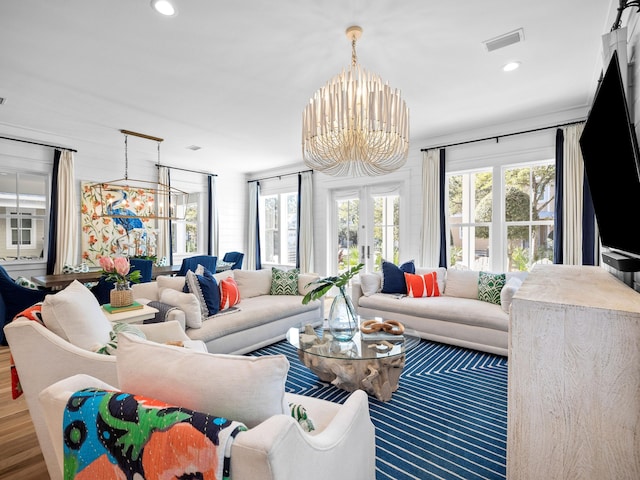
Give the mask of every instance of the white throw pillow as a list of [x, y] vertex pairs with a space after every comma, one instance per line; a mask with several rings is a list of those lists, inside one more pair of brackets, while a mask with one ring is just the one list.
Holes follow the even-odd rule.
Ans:
[[368, 297], [372, 295], [381, 291], [382, 281], [382, 273], [360, 273], [359, 276], [361, 288], [363, 295]]
[[510, 308], [512, 301], [513, 297], [523, 282], [519, 277], [513, 276], [507, 280], [501, 291], [500, 298], [502, 308], [506, 313], [510, 313]]
[[239, 288], [240, 296], [242, 299], [265, 295], [269, 295], [271, 290], [272, 276], [271, 269], [251, 270], [240, 270], [238, 269], [234, 271], [234, 278]]
[[445, 290], [445, 279], [447, 271], [445, 267], [416, 267], [415, 272], [418, 275], [424, 275], [430, 273], [434, 271], [436, 272], [437, 281], [440, 294], [442, 295]]
[[106, 317], [97, 299], [89, 289], [79, 282], [75, 280], [63, 290], [55, 294], [46, 295], [42, 305], [42, 313], [43, 321], [46, 327], [60, 337], [81, 348], [88, 350], [93, 350], [102, 346], [110, 340], [109, 334], [112, 329], [112, 324]]
[[470, 270], [461, 270], [453, 268], [447, 268], [444, 295], [462, 298], [467, 298], [478, 299], [478, 286], [479, 272]]
[[182, 292], [185, 282], [185, 277], [181, 276], [157, 276], [156, 280], [158, 288], [158, 296], [160, 296], [163, 290], [168, 288], [174, 290]]
[[202, 320], [200, 303], [197, 297], [193, 294], [175, 290], [171, 288], [165, 288], [160, 293], [159, 301], [166, 304], [177, 307], [185, 313], [185, 323], [188, 328], [202, 328]]
[[152, 342], [124, 333], [119, 335], [116, 361], [120, 390], [143, 395], [176, 405], [245, 423], [250, 429], [274, 415], [289, 413], [285, 397], [285, 384], [290, 364], [284, 354], [258, 357], [206, 353]]

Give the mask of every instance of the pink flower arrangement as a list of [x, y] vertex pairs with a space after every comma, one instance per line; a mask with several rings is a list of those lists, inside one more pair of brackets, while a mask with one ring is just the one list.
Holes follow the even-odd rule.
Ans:
[[103, 275], [106, 280], [119, 284], [125, 284], [128, 282], [138, 283], [141, 278], [141, 274], [139, 270], [130, 271], [131, 267], [128, 258], [124, 257], [117, 257], [113, 258], [109, 257], [102, 257], [98, 260], [103, 271]]

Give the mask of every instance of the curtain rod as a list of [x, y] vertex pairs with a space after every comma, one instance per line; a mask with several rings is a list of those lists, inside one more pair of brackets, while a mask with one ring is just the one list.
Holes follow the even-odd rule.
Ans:
[[74, 152], [78, 153], [77, 152], [77, 150], [65, 147], [63, 147], [55, 145], [46, 144], [38, 142], [27, 140], [8, 137], [2, 136], [0, 136], [0, 139], [2, 139], [19, 142], [32, 144], [51, 148], [64, 150]]
[[307, 169], [309, 170], [306, 170], [295, 172], [278, 175], [275, 175], [256, 179], [248, 180], [247, 183], [256, 182], [264, 180], [279, 178], [287, 176], [297, 175], [301, 173], [311, 172], [313, 175], [313, 170], [311, 169]]
[[171, 169], [184, 171], [192, 173], [196, 173], [211, 176], [219, 176], [216, 174], [202, 171], [194, 170], [178, 167], [168, 166], [170, 165], [155, 164], [156, 167], [165, 167]]
[[535, 132], [577, 124], [584, 122], [586, 120], [578, 120], [561, 124], [522, 131], [499, 135], [496, 135], [478, 139], [459, 142], [445, 145], [435, 146], [420, 149], [422, 152], [433, 149], [447, 148], [449, 147], [473, 143], [485, 141], [495, 139], [497, 143], [500, 138]]

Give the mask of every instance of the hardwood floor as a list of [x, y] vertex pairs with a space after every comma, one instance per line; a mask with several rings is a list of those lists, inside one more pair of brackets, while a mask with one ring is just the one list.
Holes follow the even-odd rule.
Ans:
[[26, 403], [23, 396], [15, 400], [11, 399], [10, 362], [10, 352], [8, 347], [0, 345], [0, 480], [50, 480], [29, 414]]

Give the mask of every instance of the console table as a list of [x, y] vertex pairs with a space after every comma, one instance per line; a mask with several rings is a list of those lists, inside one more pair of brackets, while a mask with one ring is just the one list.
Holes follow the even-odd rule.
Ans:
[[640, 472], [640, 295], [599, 266], [536, 265], [513, 298], [509, 334], [507, 476], [510, 480], [531, 479], [639, 479]]
[[[58, 289], [65, 287], [77, 279], [80, 283], [95, 282], [99, 280], [102, 275], [101, 270], [95, 270], [88, 272], [64, 274], [35, 276], [31, 277], [32, 282], [44, 287]], [[158, 267], [154, 266], [152, 272], [152, 278], [154, 279], [159, 275], [172, 275], [177, 273], [180, 269], [180, 265], [172, 265], [168, 266]]]

